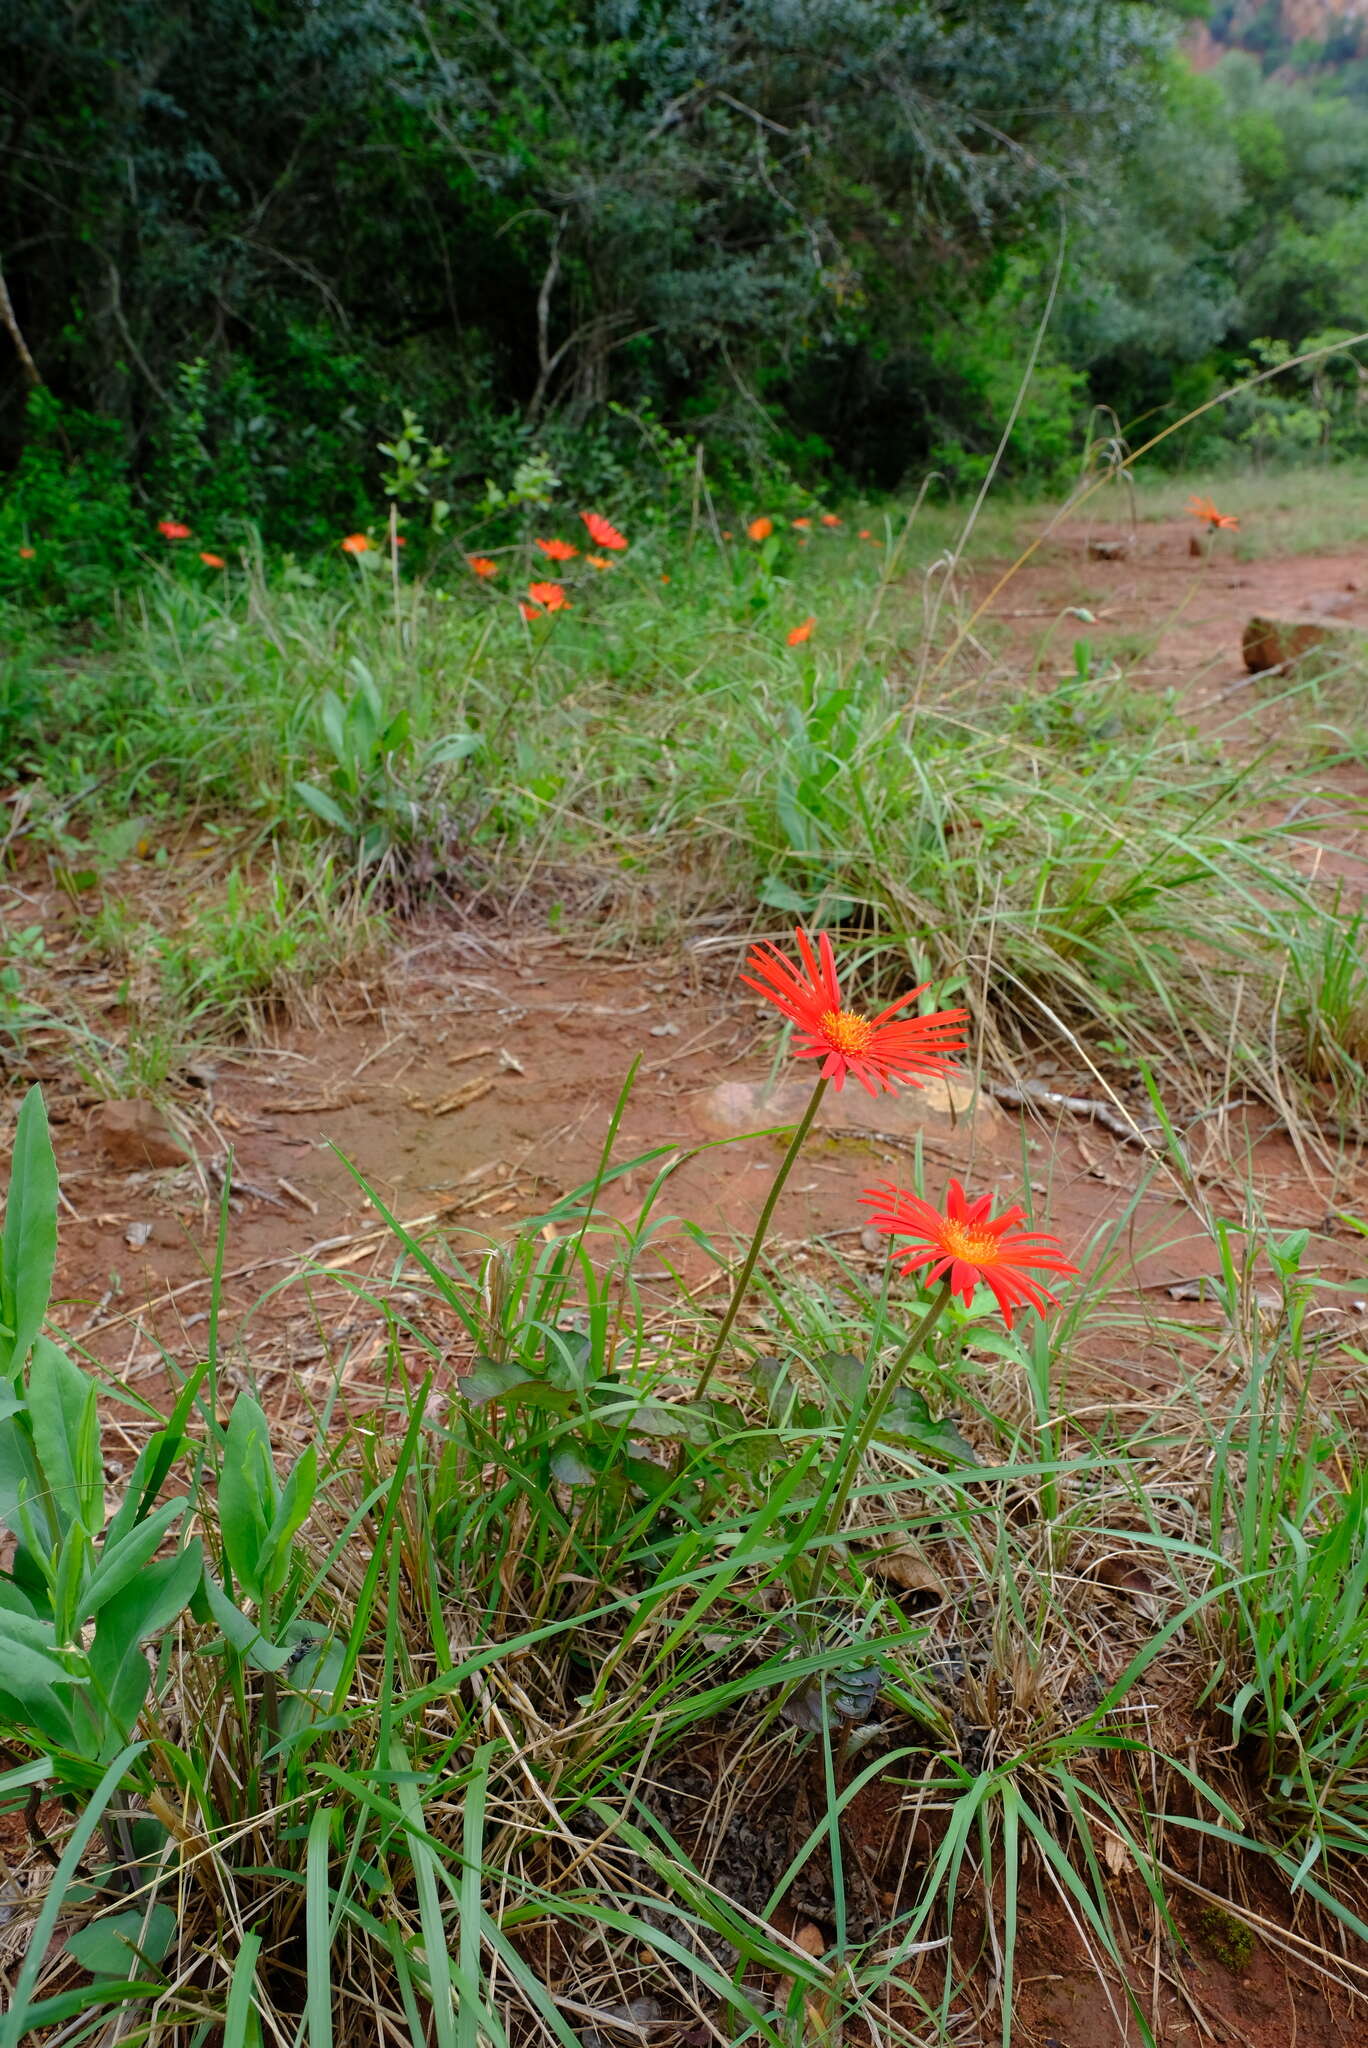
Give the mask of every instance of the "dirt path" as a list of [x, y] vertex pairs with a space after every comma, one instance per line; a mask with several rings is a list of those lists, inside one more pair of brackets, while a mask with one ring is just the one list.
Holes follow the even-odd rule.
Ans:
[[[1192, 520], [1141, 524], [1081, 520], [1063, 523], [999, 589], [1012, 564], [985, 564], [968, 579], [969, 610], [986, 605], [973, 630], [987, 653], [1014, 675], [1031, 674], [1044, 688], [1073, 674], [1073, 646], [1086, 640], [1099, 664], [1112, 660], [1135, 684], [1158, 691], [1171, 690], [1196, 727], [1241, 758], [1266, 751], [1273, 760], [1315, 720], [1325, 758], [1294, 819], [1261, 817], [1257, 823], [1295, 825], [1298, 842], [1289, 853], [1302, 872], [1342, 886], [1351, 901], [1368, 896], [1368, 765], [1362, 757], [1365, 706], [1361, 682], [1335, 690], [1329, 703], [1308, 699], [1293, 680], [1249, 677], [1242, 654], [1242, 629], [1253, 614], [1291, 620], [1325, 616], [1368, 632], [1368, 549], [1240, 562], [1226, 534], [1194, 558], [1189, 546], [1199, 527]], [[1089, 552], [1093, 542], [1126, 550], [1119, 560], [1098, 559]], [[1347, 742], [1361, 757], [1341, 759]]]
[[[585, 959], [568, 945], [528, 936], [497, 944], [438, 928], [413, 931], [383, 981], [325, 1028], [285, 1030], [276, 1042], [222, 1057], [184, 1111], [199, 1167], [133, 1170], [108, 1156], [100, 1106], [59, 1069], [46, 1085], [65, 1199], [55, 1319], [116, 1374], [150, 1393], [164, 1383], [163, 1349], [182, 1359], [203, 1349], [222, 1163], [231, 1148], [235, 1195], [225, 1256], [223, 1331], [244, 1334], [253, 1371], [276, 1374], [326, 1357], [315, 1298], [291, 1280], [306, 1260], [359, 1278], [392, 1270], [396, 1247], [344, 1159], [396, 1216], [438, 1236], [473, 1274], [487, 1245], [544, 1214], [594, 1174], [617, 1095], [634, 1059], [640, 1062], [613, 1156], [618, 1165], [661, 1146], [675, 1164], [636, 1270], [645, 1291], [669, 1300], [674, 1270], [706, 1300], [719, 1269], [682, 1225], [693, 1221], [725, 1252], [745, 1242], [783, 1141], [744, 1134], [793, 1123], [806, 1098], [806, 1080], [791, 1067], [772, 1077], [773, 1022], [737, 983], [741, 941], [651, 962]], [[1004, 1108], [961, 1087], [872, 1099], [853, 1085], [824, 1104], [823, 1124], [777, 1213], [777, 1237], [815, 1276], [830, 1273], [833, 1253], [857, 1267], [882, 1268], [882, 1250], [862, 1243], [859, 1192], [880, 1179], [908, 1180], [919, 1141], [933, 1193], [953, 1174], [1005, 1201], [1020, 1198], [1025, 1157], [1038, 1214], [1087, 1269], [1105, 1261], [1109, 1282], [1157, 1313], [1174, 1314], [1170, 1286], [1191, 1297], [1215, 1258], [1190, 1209], [1138, 1147], [1089, 1117]], [[1355, 1280], [1360, 1243], [1330, 1212], [1368, 1206], [1368, 1173], [1346, 1160], [1336, 1177], [1308, 1177], [1270, 1115], [1250, 1112], [1244, 1128], [1271, 1223], [1316, 1231], [1315, 1261], [1330, 1280]], [[1166, 1353], [1134, 1343], [1089, 1368], [1094, 1393], [1158, 1392]], [[1216, 1163], [1231, 1135], [1214, 1122], [1194, 1137], [1194, 1157], [1216, 1211], [1239, 1216]], [[607, 1185], [599, 1207], [631, 1227], [661, 1158]], [[1181, 1312], [1204, 1322], [1211, 1312], [1195, 1301]], [[1079, 1083], [1054, 1074], [1049, 1086], [1066, 1092]], [[1353, 1314], [1327, 1296], [1326, 1315]]]

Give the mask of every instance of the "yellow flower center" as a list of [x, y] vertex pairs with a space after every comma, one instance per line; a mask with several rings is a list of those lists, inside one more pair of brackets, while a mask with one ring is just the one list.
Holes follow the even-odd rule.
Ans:
[[943, 1248], [952, 1256], [967, 1263], [981, 1265], [995, 1263], [999, 1248], [996, 1236], [989, 1232], [976, 1230], [959, 1222], [944, 1220], [940, 1232]]
[[858, 1057], [867, 1051], [875, 1035], [874, 1026], [862, 1014], [842, 1010], [825, 1012], [820, 1019], [820, 1029], [834, 1050], [848, 1057]]

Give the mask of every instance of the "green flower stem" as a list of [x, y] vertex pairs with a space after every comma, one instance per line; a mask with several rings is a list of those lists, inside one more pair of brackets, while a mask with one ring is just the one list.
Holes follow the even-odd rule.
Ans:
[[[942, 1283], [934, 1299], [895, 1361], [878, 1392], [869, 1403], [855, 1443], [847, 1458], [838, 1489], [825, 1519], [822, 1536], [829, 1539], [836, 1536], [864, 1457], [893, 1396], [913, 1358], [917, 1355], [941, 1318], [951, 1298], [951, 1285], [948, 1276]], [[815, 1553], [808, 1598], [815, 1598], [824, 1565], [826, 1545]]]
[[828, 1085], [826, 1078], [821, 1077], [797, 1126], [765, 1200], [747, 1255], [737, 1278], [721, 1325], [711, 1347], [694, 1394], [694, 1400], [701, 1399], [709, 1384], [747, 1291], [779, 1197], [802, 1148]]

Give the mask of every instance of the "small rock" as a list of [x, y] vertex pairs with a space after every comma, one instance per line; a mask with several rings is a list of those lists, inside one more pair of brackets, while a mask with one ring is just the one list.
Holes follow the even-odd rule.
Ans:
[[655, 1038], [680, 1036], [680, 1026], [674, 1022], [667, 1022], [650, 1027], [650, 1035]]
[[1317, 648], [1324, 648], [1331, 653], [1348, 654], [1363, 640], [1362, 631], [1334, 617], [1278, 618], [1256, 615], [1247, 622], [1242, 635], [1242, 653], [1249, 673], [1261, 673], [1284, 668]]
[[129, 1224], [124, 1234], [125, 1243], [132, 1249], [140, 1249], [147, 1245], [153, 1226], [147, 1221], [134, 1221]]
[[151, 1167], [178, 1167], [186, 1165], [191, 1155], [187, 1146], [173, 1131], [161, 1111], [152, 1103], [142, 1099], [106, 1101], [97, 1106], [90, 1127], [114, 1165], [127, 1172]]
[[[922, 1088], [904, 1087], [893, 1093], [872, 1096], [857, 1082], [849, 1078], [841, 1090], [828, 1089], [814, 1123], [817, 1133], [834, 1127], [857, 1134], [886, 1132], [901, 1138], [912, 1138], [920, 1131], [944, 1137], [956, 1132], [967, 1139], [971, 1129], [982, 1143], [1006, 1126], [1002, 1111], [967, 1083], [930, 1075]], [[693, 1117], [710, 1136], [730, 1136], [740, 1132], [797, 1124], [812, 1094], [809, 1082], [798, 1080], [772, 1084], [731, 1081], [721, 1082], [692, 1101]]]

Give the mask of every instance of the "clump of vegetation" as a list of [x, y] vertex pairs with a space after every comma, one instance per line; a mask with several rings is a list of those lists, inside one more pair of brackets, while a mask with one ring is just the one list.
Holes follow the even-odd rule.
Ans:
[[[214, 1336], [164, 1415], [124, 1394], [126, 1465], [111, 1504], [101, 1442], [101, 1383], [43, 1331], [56, 1245], [57, 1174], [37, 1090], [21, 1111], [0, 1258], [0, 1519], [10, 1533], [0, 1585], [0, 1793], [48, 1864], [0, 2043], [110, 2015], [176, 2043], [216, 2025], [229, 2041], [372, 2038], [377, 2021], [414, 2046], [508, 2026], [569, 2046], [571, 2021], [620, 2002], [677, 2026], [720, 2023], [779, 2047], [804, 2009], [850, 2026], [914, 2012], [916, 2039], [937, 2039], [972, 1991], [954, 1939], [966, 1885], [993, 1923], [1005, 2036], [1028, 1866], [1126, 1979], [1099, 1837], [1134, 1868], [1161, 1922], [1174, 1872], [1150, 1845], [1192, 1825], [1230, 1854], [1262, 1852], [1360, 1935], [1368, 1935], [1334, 1884], [1347, 1760], [1324, 1740], [1362, 1684], [1363, 1655], [1341, 1634], [1336, 1671], [1280, 1696], [1279, 1726], [1298, 1742], [1303, 1856], [1257, 1834], [1185, 1757], [1133, 1769], [1134, 1735], [1183, 1621], [1206, 1615], [1252, 1652], [1264, 1630], [1244, 1600], [1251, 1543], [1271, 1573], [1303, 1573], [1307, 1549], [1280, 1510], [1299, 1435], [1295, 1417], [1270, 1456], [1260, 1390], [1201, 1420], [1220, 1473], [1242, 1460], [1255, 1485], [1212, 1491], [1210, 1545], [1169, 1538], [1157, 1509], [1127, 1535], [1130, 1569], [1172, 1606], [1100, 1674], [1096, 1651], [1117, 1500], [1138, 1504], [1136, 1442], [1088, 1440], [1057, 1420], [1056, 1374], [1090, 1314], [1088, 1289], [1053, 1317], [1076, 1269], [1057, 1242], [982, 1197], [880, 1186], [864, 1197], [893, 1262], [879, 1293], [749, 1300], [774, 1206], [828, 1085], [916, 1085], [963, 1049], [966, 1014], [849, 1009], [826, 936], [797, 959], [761, 947], [750, 976], [821, 1069], [717, 1322], [680, 1298], [663, 1321], [644, 1312], [632, 1268], [652, 1234], [663, 1174], [646, 1189], [636, 1223], [602, 1232], [597, 1197], [618, 1171], [616, 1106], [595, 1176], [477, 1270], [396, 1222], [393, 1291], [376, 1297], [389, 1365], [380, 1405], [355, 1406], [340, 1357], [325, 1416], [304, 1403], [272, 1421]], [[867, 1868], [848, 1833], [865, 1787], [929, 1818], [927, 1856]], [[890, 1596], [883, 1558], [920, 1557], [920, 1584], [973, 1589], [910, 1617]], [[1296, 1246], [1268, 1245], [1286, 1288], [1296, 1356]], [[774, 1915], [789, 1900], [819, 1936], [796, 1943]], [[844, 1348], [812, 1345], [821, 1320]], [[746, 1850], [726, 1849], [738, 1813]]]

